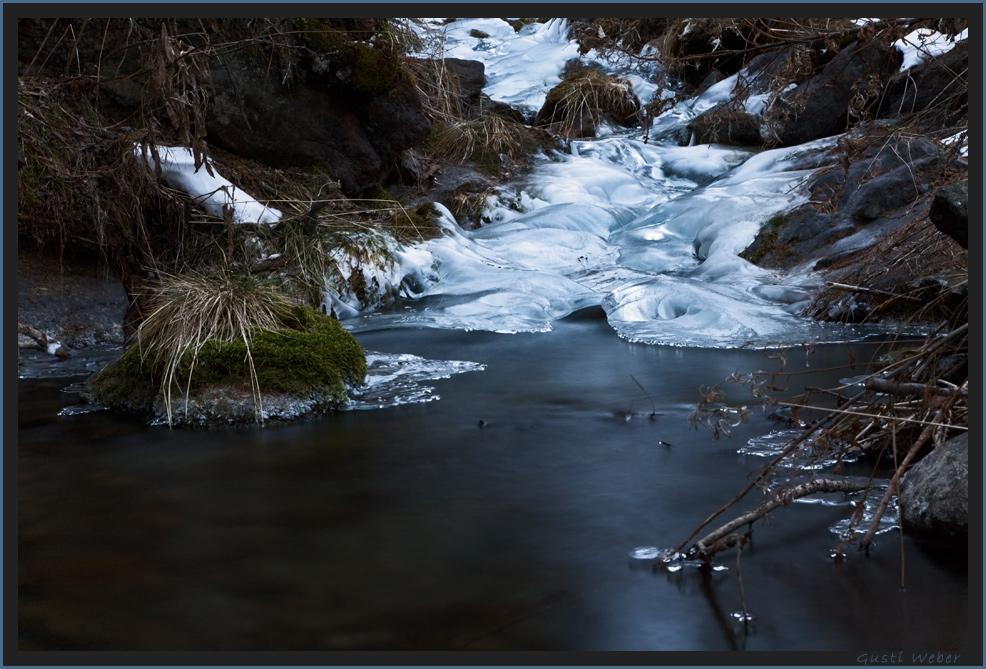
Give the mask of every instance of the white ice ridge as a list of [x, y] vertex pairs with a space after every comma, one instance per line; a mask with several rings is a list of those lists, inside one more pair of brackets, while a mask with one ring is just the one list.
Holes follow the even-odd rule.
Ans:
[[168, 186], [185, 192], [211, 215], [224, 220], [226, 209], [231, 209], [233, 223], [256, 223], [269, 224], [279, 222], [282, 212], [262, 204], [219, 174], [214, 164], [207, 157], [208, 170], [204, 164], [197, 168], [191, 150], [185, 147], [148, 146], [137, 143], [134, 150], [135, 156], [153, 171], [160, 165], [160, 177]]

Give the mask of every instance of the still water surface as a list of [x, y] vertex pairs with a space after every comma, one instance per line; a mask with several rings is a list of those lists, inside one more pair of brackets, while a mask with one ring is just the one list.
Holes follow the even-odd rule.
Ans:
[[[851, 550], [841, 563], [828, 558], [838, 538], [826, 528], [851, 514], [851, 508], [801, 504], [776, 512], [741, 557], [746, 609], [757, 618], [747, 631], [730, 616], [741, 610], [735, 553], [722, 557], [723, 572], [656, 572], [628, 555], [637, 546], [671, 547], [742, 487], [764, 460], [736, 453], [750, 438], [778, 427], [759, 411], [727, 441], [690, 428], [686, 417], [699, 397], [698, 388], [739, 371], [775, 366], [759, 352], [654, 347], [625, 342], [593, 310], [556, 323], [553, 332], [534, 334], [409, 330], [361, 333], [358, 340], [369, 350], [484, 363], [487, 369], [433, 382], [441, 400], [372, 411], [353, 411], [295, 425], [207, 432], [154, 428], [105, 412], [57, 417], [58, 410], [77, 401], [62, 378], [19, 381], [19, 643], [21, 649], [170, 649], [783, 650], [960, 649], [967, 639], [967, 565], [945, 563], [905, 540], [906, 588], [901, 590], [901, 546], [896, 531], [881, 535], [869, 557]], [[820, 369], [845, 359], [844, 346], [788, 354], [788, 367]], [[843, 370], [796, 381], [800, 386], [833, 384]], [[853, 473], [867, 474], [873, 463], [861, 463]]]

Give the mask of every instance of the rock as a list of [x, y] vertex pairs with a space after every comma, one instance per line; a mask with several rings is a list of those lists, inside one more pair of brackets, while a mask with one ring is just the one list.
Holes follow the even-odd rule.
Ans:
[[741, 82], [750, 95], [755, 95], [773, 92], [776, 86], [776, 80], [791, 81], [796, 84], [804, 83], [809, 78], [812, 71], [832, 58], [825, 59], [825, 55], [809, 50], [797, 50], [791, 47], [770, 50], [756, 55], [747, 62], [741, 74]]
[[[741, 69], [743, 65], [743, 50], [749, 46], [749, 28], [738, 24], [724, 30], [717, 26], [717, 20], [710, 18], [669, 19], [664, 47], [668, 53], [681, 60], [681, 64], [674, 71], [675, 76], [692, 86], [700, 86], [714, 71], [727, 78]], [[722, 52], [718, 58], [693, 58], [700, 55], [711, 54], [718, 51]]]
[[899, 116], [914, 117], [921, 127], [929, 131], [950, 126], [966, 118], [968, 106], [968, 41], [961, 41], [953, 49], [937, 58], [932, 58], [906, 71], [895, 74], [888, 83], [880, 112], [880, 116]]
[[832, 202], [837, 210], [858, 225], [864, 225], [912, 203], [930, 189], [932, 181], [937, 177], [943, 164], [944, 154], [938, 146], [924, 137], [899, 139], [878, 134], [892, 129], [879, 127], [870, 132], [869, 126], [862, 126], [841, 144], [841, 167], [835, 166], [817, 173], [809, 179], [808, 185], [814, 202]]
[[917, 199], [928, 186], [926, 177], [935, 172], [934, 168], [940, 165], [940, 158], [936, 156], [923, 156], [881, 175], [872, 178], [847, 191], [840, 205], [841, 210], [855, 219], [866, 222], [874, 220], [889, 212], [906, 205]]
[[481, 101], [482, 89], [485, 83], [485, 66], [482, 62], [455, 58], [445, 58], [443, 61], [447, 69], [455, 75], [458, 81], [460, 92], [460, 104], [464, 118], [469, 118], [478, 114]]
[[968, 456], [969, 439], [967, 433], [949, 440], [914, 465], [901, 479], [898, 503], [904, 532], [943, 543], [961, 543], [968, 540], [969, 509]]
[[329, 86], [321, 77], [310, 77], [289, 87], [268, 73], [268, 62], [259, 51], [244, 49], [229, 54], [224, 65], [218, 65], [212, 69], [212, 95], [208, 128], [210, 141], [239, 155], [264, 162], [275, 167], [323, 165], [340, 181], [343, 191], [350, 195], [358, 194], [374, 187], [394, 163], [401, 152], [423, 141], [430, 131], [430, 123], [424, 113], [417, 92], [409, 81], [398, 77], [386, 92], [367, 97], [340, 85]]
[[543, 105], [536, 118], [536, 125], [553, 127], [563, 135], [573, 137], [590, 137], [595, 135], [596, 126], [601, 122], [606, 121], [627, 127], [637, 124], [639, 119], [640, 104], [629, 80], [619, 77], [611, 77], [594, 69], [586, 68], [575, 72], [549, 91]]
[[762, 144], [760, 132], [760, 116], [751, 113], [730, 109], [722, 105], [717, 106], [701, 114], [690, 121], [687, 127], [694, 135], [696, 144], [709, 144], [713, 143], [740, 146], [749, 146]]
[[168, 377], [165, 360], [147, 359], [147, 350], [133, 345], [116, 361], [88, 379], [81, 394], [87, 401], [118, 410], [152, 416], [152, 422], [188, 426], [219, 426], [277, 420], [287, 421], [315, 413], [331, 413], [348, 401], [348, 389], [361, 384], [366, 374], [365, 353], [353, 336], [334, 319], [306, 307], [299, 307], [292, 325], [273, 330], [253, 329], [250, 347], [251, 369], [243, 364], [248, 350], [244, 341], [208, 341], [198, 350], [193, 365], [191, 353], [186, 353], [176, 369], [171, 395], [166, 397], [162, 390], [162, 381]]
[[[46, 333], [48, 337], [59, 341], [74, 349], [102, 344], [121, 345], [124, 340], [122, 324], [128, 305], [128, 297], [116, 273], [99, 258], [79, 253], [66, 252], [60, 257], [53, 257], [19, 247], [17, 269], [17, 305], [18, 319]], [[41, 347], [47, 349], [47, 342]]]
[[698, 97], [704, 93], [713, 86], [726, 78], [722, 73], [717, 70], [713, 70], [700, 82], [693, 93], [693, 97]]
[[929, 212], [930, 219], [940, 231], [952, 238], [964, 248], [968, 250], [968, 178], [961, 181], [942, 187], [935, 196]]
[[490, 98], [485, 93], [480, 95], [478, 112], [477, 116], [481, 116], [490, 113], [497, 114], [507, 119], [523, 125], [531, 125], [534, 121], [533, 117], [528, 118], [520, 111], [501, 101], [495, 101]]
[[[51, 77], [65, 76], [65, 59], [72, 59], [81, 73], [99, 76], [99, 111], [115, 123], [154, 126], [194, 126], [195, 141], [224, 148], [232, 153], [276, 167], [324, 166], [351, 196], [373, 189], [393, 167], [401, 152], [425, 140], [431, 127], [403, 58], [388, 37], [386, 22], [371, 19], [251, 19], [223, 18], [206, 20], [110, 19], [101, 30], [83, 30], [85, 20], [75, 21], [76, 40], [48, 40], [47, 35], [56, 25], [49, 19], [18, 22], [18, 49], [25, 62], [34, 64], [21, 73]], [[163, 50], [173, 60], [161, 62], [162, 44], [168, 44]], [[146, 118], [152, 109], [157, 118]]]
[[807, 204], [793, 211], [779, 228], [777, 240], [779, 244], [792, 246], [792, 251], [800, 258], [807, 258], [839, 239], [855, 232], [855, 228], [841, 213], [828, 213], [820, 211], [813, 205]]
[[783, 145], [795, 145], [844, 132], [849, 124], [848, 112], [854, 97], [861, 96], [867, 100], [879, 98], [883, 84], [898, 70], [902, 55], [893, 47], [881, 42], [873, 41], [865, 43], [855, 42], [844, 49], [824, 67], [821, 72], [782, 97], [782, 102], [778, 107], [785, 118], [773, 121], [777, 137]]

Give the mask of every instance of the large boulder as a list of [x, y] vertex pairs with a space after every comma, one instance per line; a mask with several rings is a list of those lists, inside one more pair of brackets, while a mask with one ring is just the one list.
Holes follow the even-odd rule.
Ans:
[[811, 196], [810, 202], [769, 220], [743, 254], [744, 258], [764, 267], [790, 269], [810, 259], [817, 260], [816, 269], [821, 269], [844, 253], [854, 253], [862, 249], [858, 244], [836, 251], [835, 243], [869, 227], [864, 244], [871, 245], [892, 229], [903, 226], [915, 215], [922, 215], [922, 195], [929, 192], [945, 163], [944, 153], [938, 145], [924, 137], [896, 138], [895, 124], [863, 124], [836, 146], [827, 167], [817, 171], [805, 181]]
[[210, 141], [240, 155], [278, 167], [323, 165], [336, 177], [347, 194], [358, 194], [374, 187], [395, 162], [400, 153], [427, 138], [430, 126], [417, 93], [409, 79], [397, 76], [379, 92], [355, 90], [352, 86], [334, 83], [322, 76], [308, 76], [289, 87], [270, 74], [268, 63], [261, 52], [245, 49], [229, 55], [223, 65], [212, 68], [211, 104], [207, 127]]
[[855, 161], [851, 169], [847, 187], [839, 203], [839, 208], [855, 220], [862, 222], [873, 221], [885, 214], [913, 202], [930, 188], [931, 180], [938, 176], [942, 161], [941, 152], [927, 140], [919, 139], [898, 142], [897, 146], [881, 152], [874, 158]]
[[879, 99], [885, 83], [900, 68], [901, 53], [893, 46], [877, 41], [853, 43], [841, 51], [815, 75], [783, 97], [778, 114], [772, 121], [773, 132], [783, 145], [795, 145], [844, 132], [850, 123], [849, 115], [850, 107], [858, 101], [863, 102], [863, 107]]
[[[254, 328], [250, 330], [249, 349], [246, 341], [209, 339], [199, 348], [189, 345], [171, 370], [167, 352], [162, 353], [153, 343], [132, 345], [119, 359], [88, 379], [82, 392], [83, 397], [96, 404], [121, 411], [150, 417], [151, 422], [190, 427], [206, 427], [294, 420], [306, 416], [335, 412], [349, 401], [349, 390], [361, 384], [366, 374], [366, 356], [360, 345], [335, 319], [300, 305], [281, 327], [274, 329]], [[174, 337], [181, 336], [184, 323], [174, 320]]]
[[919, 65], [894, 75], [888, 82], [880, 110], [880, 116], [910, 116], [922, 129], [933, 130], [951, 126], [967, 117], [968, 109], [968, 78], [969, 58], [967, 41], [956, 43], [953, 49], [936, 58], [930, 58]]
[[969, 506], [968, 468], [969, 464], [969, 441], [967, 433], [947, 441], [913, 466], [901, 479], [898, 502], [903, 530], [907, 533], [941, 542], [963, 542], [968, 540]]
[[832, 203], [835, 209], [860, 225], [873, 221], [901, 207], [911, 204], [928, 191], [944, 164], [944, 153], [938, 145], [923, 137], [895, 138], [895, 125], [861, 126], [840, 145], [840, 163], [810, 177], [808, 184], [813, 201]]

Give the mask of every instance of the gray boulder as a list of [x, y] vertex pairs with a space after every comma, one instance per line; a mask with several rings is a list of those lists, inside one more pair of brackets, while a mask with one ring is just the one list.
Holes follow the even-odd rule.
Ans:
[[930, 131], [950, 126], [966, 118], [968, 106], [968, 80], [969, 58], [967, 41], [961, 41], [948, 52], [936, 58], [931, 58], [908, 71], [895, 74], [888, 83], [879, 114], [884, 117], [895, 116], [913, 117], [920, 128]]
[[844, 132], [849, 124], [848, 114], [850, 105], [857, 96], [878, 101], [884, 84], [897, 70], [901, 62], [901, 55], [894, 47], [877, 41], [863, 43], [855, 42], [844, 49], [817, 74], [782, 98], [781, 110], [782, 118], [774, 121], [777, 138], [785, 145], [795, 145]]
[[949, 440], [914, 465], [901, 479], [898, 501], [903, 529], [906, 533], [946, 543], [968, 541], [969, 508], [968, 457], [969, 440], [967, 433]]
[[482, 90], [485, 83], [485, 65], [479, 61], [468, 60], [453, 58], [445, 58], [444, 63], [447, 69], [454, 74], [458, 82], [460, 94], [459, 98], [463, 116], [469, 118], [476, 116], [480, 106]]
[[968, 178], [961, 181], [942, 187], [935, 196], [929, 212], [930, 219], [939, 230], [952, 238], [964, 248], [968, 250]]

